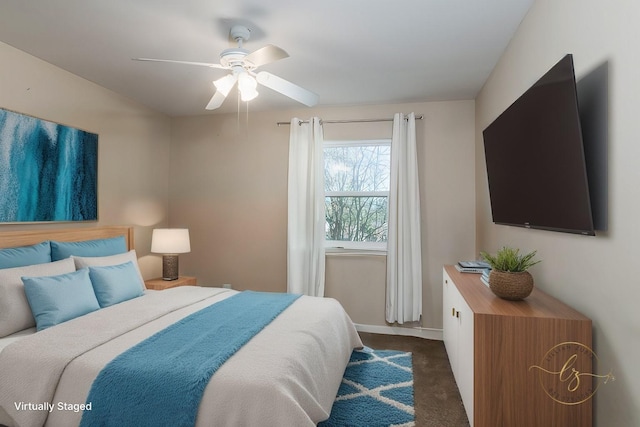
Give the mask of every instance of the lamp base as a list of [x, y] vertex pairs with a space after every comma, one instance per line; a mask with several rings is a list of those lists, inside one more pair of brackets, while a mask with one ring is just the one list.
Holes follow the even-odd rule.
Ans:
[[178, 255], [172, 254], [168, 255], [163, 255], [162, 260], [162, 277], [164, 281], [178, 280], [179, 262]]

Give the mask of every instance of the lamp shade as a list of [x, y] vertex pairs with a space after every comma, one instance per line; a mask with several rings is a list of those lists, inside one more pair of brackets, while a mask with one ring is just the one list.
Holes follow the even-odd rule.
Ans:
[[190, 242], [188, 229], [167, 228], [165, 229], [154, 229], [152, 235], [151, 252], [163, 254], [177, 254], [190, 252]]
[[247, 102], [254, 99], [258, 96], [257, 87], [257, 81], [250, 75], [246, 71], [238, 75], [238, 85], [241, 95], [242, 101]]

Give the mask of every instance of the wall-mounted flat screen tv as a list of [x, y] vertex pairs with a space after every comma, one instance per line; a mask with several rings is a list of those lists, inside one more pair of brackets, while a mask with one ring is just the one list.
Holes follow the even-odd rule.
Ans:
[[493, 221], [498, 224], [590, 235], [595, 235], [591, 207], [572, 56], [566, 55], [483, 131], [486, 163]]

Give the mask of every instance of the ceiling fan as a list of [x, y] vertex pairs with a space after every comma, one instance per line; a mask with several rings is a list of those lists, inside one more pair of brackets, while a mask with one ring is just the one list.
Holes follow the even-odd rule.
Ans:
[[277, 76], [265, 71], [255, 72], [258, 67], [290, 56], [282, 49], [273, 45], [268, 45], [250, 53], [243, 48], [243, 43], [250, 38], [250, 30], [242, 25], [236, 25], [231, 28], [230, 34], [232, 39], [238, 43], [238, 47], [226, 49], [220, 53], [220, 64], [148, 58], [132, 58], [135, 60], [142, 61], [163, 62], [192, 65], [228, 70], [232, 72], [213, 82], [216, 89], [215, 93], [205, 108], [210, 111], [220, 107], [233, 87], [238, 83], [238, 87], [242, 101], [249, 101], [258, 96], [257, 87], [258, 83], [293, 99], [309, 107], [316, 105], [319, 99], [318, 95]]

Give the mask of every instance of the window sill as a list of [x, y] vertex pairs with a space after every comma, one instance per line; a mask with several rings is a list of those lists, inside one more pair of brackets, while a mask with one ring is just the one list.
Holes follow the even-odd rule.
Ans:
[[357, 249], [335, 248], [325, 248], [325, 255], [328, 256], [387, 256], [387, 250], [363, 249]]

